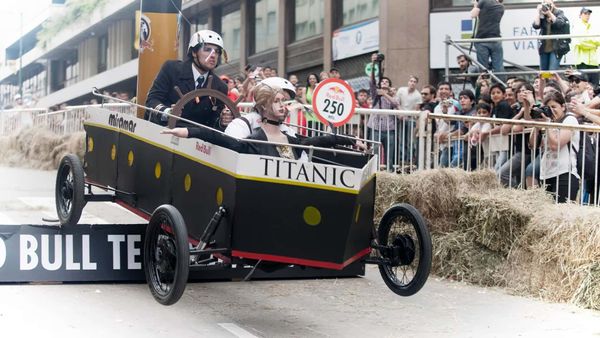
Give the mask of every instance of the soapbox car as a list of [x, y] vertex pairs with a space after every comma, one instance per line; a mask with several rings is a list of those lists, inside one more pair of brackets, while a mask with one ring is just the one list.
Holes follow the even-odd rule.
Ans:
[[[84, 125], [86, 136], [86, 149], [83, 164], [76, 155], [67, 155], [61, 160], [56, 179], [56, 206], [61, 226], [76, 226], [86, 202], [99, 201], [116, 202], [148, 220], [142, 252], [145, 275], [152, 295], [161, 304], [168, 305], [177, 302], [183, 294], [190, 270], [204, 269], [209, 273], [217, 267], [226, 269], [240, 264], [271, 272], [283, 266], [298, 266], [340, 270], [355, 262], [377, 264], [383, 279], [389, 288], [398, 295], [409, 296], [420, 290], [428, 278], [431, 264], [431, 238], [424, 219], [414, 207], [406, 204], [396, 204], [385, 212], [378, 226], [374, 226], [375, 173], [378, 167], [378, 157], [349, 149], [305, 147], [310, 159], [304, 161], [241, 153], [197, 139], [184, 139], [159, 133], [165, 128], [145, 120], [95, 107], [89, 107]], [[102, 188], [106, 193], [98, 194], [93, 187]]]

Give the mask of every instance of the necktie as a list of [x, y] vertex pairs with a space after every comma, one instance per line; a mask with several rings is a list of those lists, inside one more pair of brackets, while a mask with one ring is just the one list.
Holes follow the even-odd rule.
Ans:
[[202, 88], [202, 86], [204, 82], [204, 75], [203, 77], [202, 75], [198, 77], [196, 84], [196, 89]]

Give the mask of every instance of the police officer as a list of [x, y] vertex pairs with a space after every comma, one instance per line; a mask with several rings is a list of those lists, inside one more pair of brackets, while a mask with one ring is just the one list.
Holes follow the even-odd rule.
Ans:
[[[223, 41], [220, 35], [213, 31], [207, 30], [202, 30], [193, 34], [190, 40], [187, 52], [187, 60], [183, 61], [177, 60], [166, 61], [157, 75], [149, 92], [146, 102], [147, 106], [166, 113], [170, 113], [173, 105], [181, 98], [174, 88], [176, 86], [185, 94], [195, 89], [208, 88], [208, 79], [211, 75], [212, 82], [210, 87], [227, 95], [227, 85], [212, 72], [219, 64], [222, 56], [227, 62], [227, 55], [224, 49]], [[189, 102], [183, 108], [181, 117], [213, 128], [224, 129], [220, 124], [219, 117], [224, 104], [212, 98], [205, 96]], [[165, 126], [168, 120], [168, 116], [153, 113], [147, 110], [144, 118]], [[177, 125], [182, 126], [188, 124], [178, 120]]]

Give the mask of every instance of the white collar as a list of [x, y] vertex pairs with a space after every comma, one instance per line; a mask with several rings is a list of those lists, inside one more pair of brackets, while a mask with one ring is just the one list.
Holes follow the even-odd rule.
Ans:
[[193, 64], [191, 65], [194, 78], [194, 83], [196, 84], [198, 79], [200, 76], [204, 76], [204, 79], [202, 84], [200, 85], [205, 85], [203, 84], [207, 81], [208, 73], [209, 72], [201, 73], [200, 73], [196, 67]]

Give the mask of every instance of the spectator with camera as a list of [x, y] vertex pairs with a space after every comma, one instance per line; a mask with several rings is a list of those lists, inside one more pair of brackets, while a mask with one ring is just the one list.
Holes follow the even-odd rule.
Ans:
[[[390, 115], [371, 115], [367, 123], [369, 140], [380, 141], [384, 149], [382, 159], [385, 164], [388, 171], [392, 170], [393, 166], [396, 162], [396, 126], [397, 122], [395, 117]], [[376, 80], [374, 70], [374, 64], [382, 61], [377, 53], [373, 53], [371, 57], [372, 66], [370, 86], [370, 94], [374, 101], [373, 108], [380, 109], [396, 109], [400, 106], [397, 101], [391, 94], [392, 80], [379, 74], [379, 81]], [[380, 73], [382, 67], [380, 63]]]
[[[501, 182], [504, 186], [517, 187], [520, 183], [524, 188], [525, 171], [531, 160], [531, 155], [532, 151], [528, 144], [530, 133], [524, 133], [525, 129], [522, 125], [504, 124], [501, 127], [501, 134], [509, 136], [512, 142], [509, 142], [513, 149], [511, 158], [499, 167], [498, 173]], [[520, 120], [524, 119], [524, 107], [528, 92], [534, 93], [534, 89], [532, 85], [528, 83], [523, 83], [517, 91], [517, 104], [510, 107], [515, 114], [512, 118], [514, 120]], [[536, 166], [539, 168], [539, 164]]]
[[[480, 19], [476, 31], [475, 38], [497, 38], [501, 37], [500, 28], [500, 23], [504, 13], [504, 9], [503, 0], [477, 0], [471, 12], [471, 17]], [[503, 46], [501, 41], [495, 42], [479, 42], [475, 43], [475, 47], [477, 54], [477, 61], [487, 69], [491, 69], [495, 72], [504, 72]]]
[[[444, 119], [436, 119], [436, 131], [434, 134], [434, 138], [437, 144], [439, 144], [439, 165], [442, 167], [449, 167], [451, 162], [450, 154], [451, 148], [450, 135], [454, 130], [455, 125]], [[439, 104], [434, 109], [433, 114], [436, 115], [448, 114], [453, 115], [457, 113], [460, 109], [459, 103], [451, 97], [452, 93], [451, 88], [451, 84], [448, 82], [441, 82], [438, 84], [437, 97]]]
[[[534, 127], [530, 136], [530, 143], [538, 143], [538, 134], [542, 134], [540, 145], [541, 149], [539, 174], [540, 180], [545, 180], [546, 191], [554, 194], [557, 201], [562, 204], [568, 200], [575, 201], [578, 191], [580, 178], [577, 169], [577, 153], [579, 149], [579, 132], [567, 129]], [[543, 105], [539, 110], [533, 109], [534, 103], [533, 93], [527, 93], [527, 97], [524, 103], [524, 115], [526, 119], [532, 119], [545, 122], [552, 122], [567, 125], [579, 125], [577, 118], [572, 114], [567, 112], [566, 100], [563, 94], [559, 92], [554, 92], [544, 98]]]
[[[546, 36], [551, 35], [570, 34], [570, 23], [563, 11], [557, 8], [553, 0], [543, 0], [543, 3], [538, 5], [533, 24], [533, 28], [540, 31], [540, 35]], [[550, 39], [548, 40], [541, 40], [539, 45], [540, 65], [540, 70], [556, 70], [560, 68], [560, 61], [562, 57], [568, 53], [570, 49], [569, 44], [571, 39]]]
[[569, 92], [573, 95], [573, 99], [585, 105], [589, 104], [592, 99], [589, 95], [588, 90], [588, 79], [587, 74], [583, 74], [579, 72], [570, 72], [567, 78], [570, 88]]

